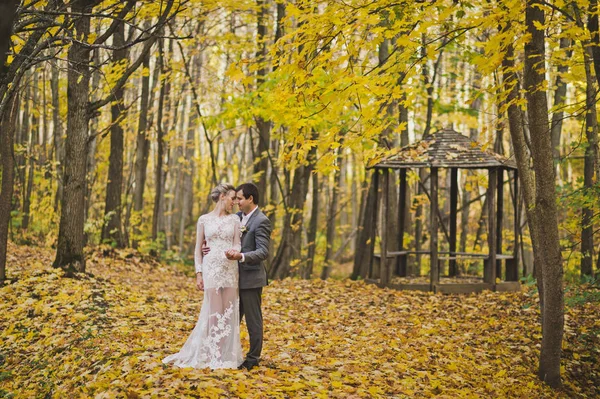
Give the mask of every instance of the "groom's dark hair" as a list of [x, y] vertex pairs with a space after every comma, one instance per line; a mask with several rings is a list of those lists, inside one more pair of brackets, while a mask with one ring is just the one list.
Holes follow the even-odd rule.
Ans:
[[251, 183], [243, 183], [236, 188], [236, 192], [241, 190], [243, 194], [244, 198], [249, 199], [250, 196], [254, 197], [253, 198], [253, 203], [258, 205], [259, 201], [259, 195], [258, 188], [255, 184]]

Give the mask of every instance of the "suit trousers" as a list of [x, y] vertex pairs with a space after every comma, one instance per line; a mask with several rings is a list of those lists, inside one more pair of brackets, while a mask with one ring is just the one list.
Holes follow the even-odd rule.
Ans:
[[257, 365], [261, 356], [263, 341], [263, 322], [261, 306], [262, 287], [257, 288], [245, 289], [239, 289], [240, 303], [240, 322], [245, 315], [246, 323], [249, 335], [250, 347], [249, 351], [246, 356], [246, 360], [249, 362]]

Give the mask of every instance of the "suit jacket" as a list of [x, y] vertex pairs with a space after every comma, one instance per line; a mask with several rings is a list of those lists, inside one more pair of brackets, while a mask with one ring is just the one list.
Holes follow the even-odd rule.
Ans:
[[[246, 231], [242, 233], [241, 244], [241, 252], [244, 254], [245, 262], [239, 262], [239, 289], [259, 288], [267, 285], [267, 278], [265, 262], [268, 257], [271, 231], [271, 223], [268, 217], [261, 212], [260, 209], [256, 209], [247, 222], [246, 226]], [[238, 215], [242, 218], [242, 213], [238, 211]]]

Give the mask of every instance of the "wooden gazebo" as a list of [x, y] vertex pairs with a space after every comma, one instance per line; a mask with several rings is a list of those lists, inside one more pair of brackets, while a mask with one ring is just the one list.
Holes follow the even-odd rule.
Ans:
[[[445, 129], [424, 137], [421, 141], [402, 148], [369, 168], [374, 170], [373, 183], [378, 194], [371, 227], [371, 242], [375, 243], [379, 224], [380, 230], [380, 254], [374, 253], [374, 245], [370, 245], [369, 267], [367, 281], [386, 287], [449, 293], [478, 292], [487, 289], [495, 291], [520, 291], [518, 279], [518, 261], [517, 242], [519, 222], [518, 201], [518, 174], [515, 162], [491, 151], [483, 149], [481, 145], [451, 129]], [[458, 202], [458, 169], [486, 169], [488, 173], [487, 201], [488, 249], [487, 253], [458, 252], [456, 247]], [[428, 251], [416, 251], [405, 248], [404, 241], [407, 180], [407, 169], [430, 168], [428, 197], [430, 201], [429, 222], [430, 247]], [[440, 252], [438, 242], [439, 222], [443, 223], [438, 206], [438, 170], [446, 168], [450, 173], [450, 216], [447, 228], [448, 250]], [[502, 232], [504, 184], [514, 184], [511, 197], [514, 216], [514, 243], [512, 253], [502, 254]], [[448, 277], [457, 275], [456, 259], [479, 259], [484, 261], [482, 279], [465, 282], [459, 279], [440, 279], [440, 266], [443, 261], [448, 261]], [[407, 277], [407, 263], [408, 255], [430, 256], [430, 268], [429, 283], [421, 282], [411, 283], [409, 278], [393, 283], [393, 276]], [[391, 206], [398, 206], [398, 230], [395, 238], [387, 236]], [[399, 191], [396, 204], [390, 200], [390, 185], [398, 182], [394, 169], [399, 171]], [[391, 240], [397, 240], [397, 251], [388, 251]], [[505, 267], [505, 281], [500, 281], [503, 260]], [[390, 173], [396, 178], [390, 179]]]

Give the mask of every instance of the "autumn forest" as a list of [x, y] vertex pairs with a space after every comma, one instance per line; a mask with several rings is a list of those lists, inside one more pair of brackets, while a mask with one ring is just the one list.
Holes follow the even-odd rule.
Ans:
[[[0, 397], [266, 397], [569, 397], [588, 398], [600, 396], [600, 154], [597, 113], [600, 83], [600, 13], [597, 0], [492, 0], [480, 3], [457, 0], [219, 0], [4, 0], [0, 6]], [[260, 194], [259, 206], [272, 224], [264, 297], [265, 339], [262, 366], [250, 371], [174, 369], [159, 360], [180, 345], [193, 327], [202, 301], [193, 281], [197, 217], [212, 210], [211, 189], [220, 183], [255, 183]]]

